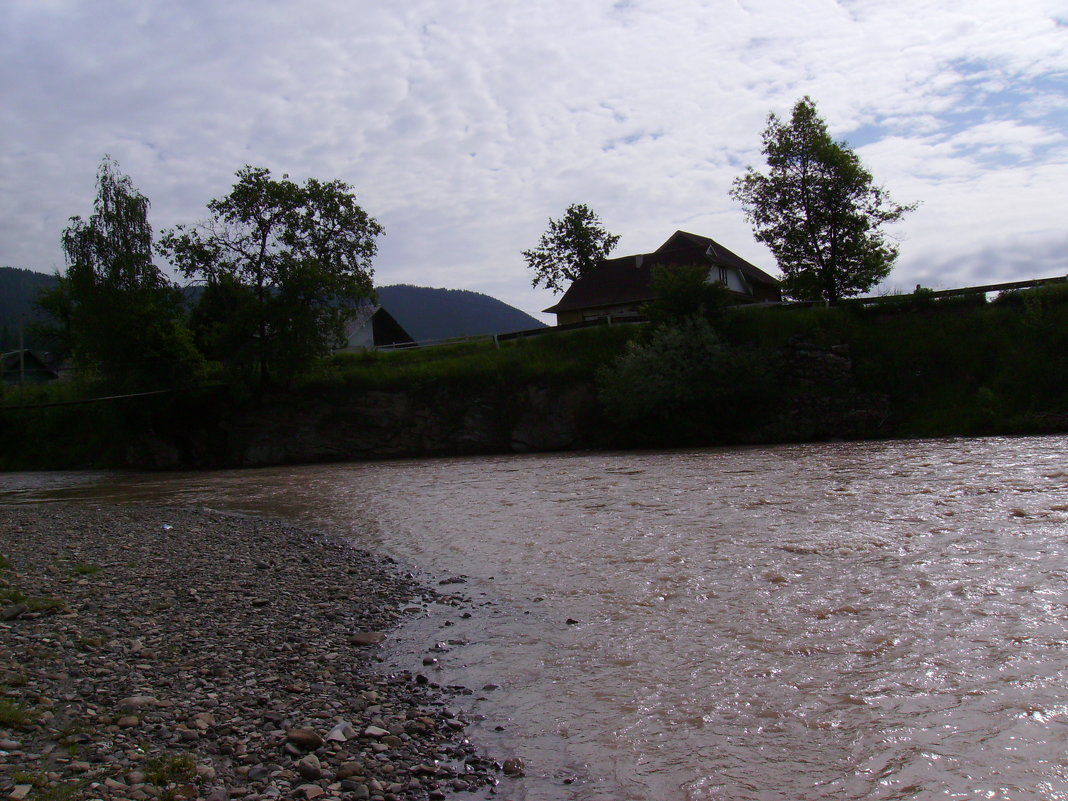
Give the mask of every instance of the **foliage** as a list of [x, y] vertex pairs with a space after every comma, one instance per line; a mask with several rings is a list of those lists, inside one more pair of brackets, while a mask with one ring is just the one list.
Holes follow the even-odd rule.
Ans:
[[106, 156], [99, 169], [94, 210], [87, 220], [74, 216], [63, 233], [62, 244], [68, 266], [66, 274], [55, 287], [41, 296], [37, 304], [58, 322], [57, 332], [67, 337], [79, 366], [95, 368], [113, 385], [124, 388], [157, 388], [187, 383], [196, 377], [201, 360], [183, 323], [180, 295], [152, 261], [152, 230], [147, 218], [149, 200], [134, 188], [129, 177], [120, 173], [117, 163]]
[[753, 432], [760, 426], [763, 407], [772, 395], [767, 386], [769, 378], [761, 360], [744, 350], [727, 346], [704, 317], [689, 317], [652, 328], [648, 336], [631, 343], [624, 354], [597, 372], [598, 393], [606, 416], [617, 425], [625, 443], [671, 445], [733, 441], [739, 431]]
[[719, 317], [723, 310], [734, 303], [731, 293], [721, 282], [709, 282], [707, 265], [659, 265], [653, 268], [652, 285], [657, 298], [646, 306], [645, 314], [654, 325], [683, 321], [689, 318], [699, 318], [714, 320]]
[[741, 203], [758, 239], [770, 247], [784, 276], [783, 291], [799, 300], [822, 300], [833, 305], [844, 297], [866, 291], [888, 275], [899, 252], [896, 245], [888, 241], [882, 227], [899, 220], [916, 206], [894, 204], [846, 143], [833, 141], [809, 96], [795, 103], [789, 124], [770, 114], [762, 139], [769, 170], [765, 175], [751, 167], [733, 183], [732, 196]]
[[549, 218], [549, 226], [536, 247], [522, 252], [528, 266], [535, 274], [531, 285], [536, 288], [540, 283], [555, 293], [564, 292], [564, 285], [595, 269], [601, 260], [605, 259], [619, 241], [620, 236], [607, 233], [598, 217], [586, 204], [571, 204], [560, 221]]
[[230, 195], [208, 202], [209, 220], [194, 227], [179, 226], [163, 235], [159, 249], [188, 277], [200, 277], [208, 285], [198, 315], [198, 336], [209, 349], [208, 357], [256, 369], [263, 382], [274, 372], [289, 376], [305, 369], [312, 358], [325, 355], [343, 341], [344, 323], [354, 315], [357, 301], [373, 294], [371, 263], [383, 228], [358, 205], [349, 185], [339, 180], [324, 182], [310, 178], [301, 186], [284, 176], [276, 181], [267, 169], [247, 166], [239, 170]]

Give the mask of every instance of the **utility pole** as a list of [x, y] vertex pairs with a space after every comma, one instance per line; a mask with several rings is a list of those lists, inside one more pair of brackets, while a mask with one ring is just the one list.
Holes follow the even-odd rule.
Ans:
[[25, 315], [24, 314], [19, 317], [19, 347], [20, 369], [19, 382], [20, 386], [24, 385], [25, 379], [25, 355], [23, 331]]

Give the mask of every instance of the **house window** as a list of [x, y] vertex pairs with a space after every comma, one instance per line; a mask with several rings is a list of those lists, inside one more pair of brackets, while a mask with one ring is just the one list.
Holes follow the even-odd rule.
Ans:
[[728, 278], [728, 272], [725, 267], [719, 266], [718, 269], [719, 282], [725, 285], [729, 285]]

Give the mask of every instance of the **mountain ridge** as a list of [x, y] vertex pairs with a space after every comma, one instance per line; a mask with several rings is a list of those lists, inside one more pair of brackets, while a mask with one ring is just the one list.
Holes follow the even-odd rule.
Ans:
[[[377, 288], [379, 302], [416, 341], [436, 340], [467, 336], [499, 334], [544, 327], [543, 323], [530, 315], [491, 296], [469, 290], [422, 287], [409, 284], [394, 284]], [[39, 291], [55, 286], [56, 276], [22, 268], [0, 267], [0, 353], [19, 347], [19, 320], [27, 321], [23, 335], [24, 345], [32, 349], [46, 347], [46, 343], [40, 342], [29, 324], [43, 317], [32, 303]]]

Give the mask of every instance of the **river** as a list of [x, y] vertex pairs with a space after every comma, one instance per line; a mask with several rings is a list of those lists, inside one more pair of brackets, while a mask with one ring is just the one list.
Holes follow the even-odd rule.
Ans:
[[[436, 682], [470, 686], [471, 737], [499, 758], [519, 755], [527, 764], [527, 778], [503, 781], [501, 797], [529, 801], [759, 801], [810, 799], [1068, 799], [1068, 438], [1060, 436], [829, 444], [662, 452], [543, 455], [380, 462], [178, 474], [81, 473], [0, 475], [0, 503], [81, 499], [190, 504], [280, 517], [335, 532], [390, 555], [433, 580], [463, 576], [467, 583], [441, 586], [471, 599], [462, 609], [442, 606], [416, 617], [390, 640], [387, 665], [430, 673]], [[420, 661], [434, 641], [445, 644], [434, 667]]]

